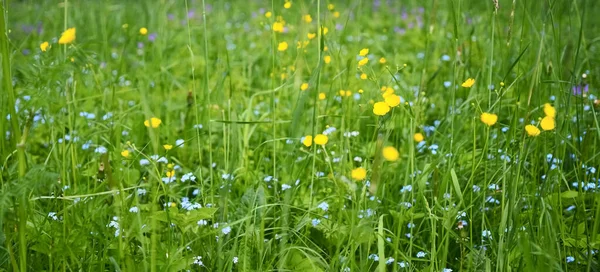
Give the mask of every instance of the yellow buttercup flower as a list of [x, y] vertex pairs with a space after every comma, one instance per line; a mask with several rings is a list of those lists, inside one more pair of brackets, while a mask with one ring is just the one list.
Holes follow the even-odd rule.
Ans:
[[360, 77], [362, 80], [366, 80], [368, 77], [368, 75], [366, 73], [362, 73], [360, 76]]
[[366, 171], [364, 168], [360, 167], [356, 168], [351, 171], [351, 175], [352, 179], [360, 181], [360, 180], [364, 180], [366, 177], [367, 172]]
[[76, 29], [74, 28], [70, 28], [64, 31], [59, 39], [58, 43], [61, 44], [69, 44], [73, 42], [76, 38]]
[[496, 114], [484, 112], [484, 113], [481, 114], [480, 118], [483, 123], [489, 126], [493, 126], [497, 121], [498, 120], [498, 116]]
[[382, 149], [382, 154], [384, 158], [388, 161], [394, 161], [398, 160], [399, 156], [399, 152], [398, 151], [395, 147], [391, 146], [387, 146]]
[[144, 125], [147, 127], [155, 128], [159, 127], [162, 122], [161, 119], [154, 117], [153, 117], [149, 119], [151, 120], [146, 120], [144, 121]]
[[316, 33], [308, 33], [307, 35], [308, 39], [314, 39], [316, 37]]
[[328, 56], [324, 56], [324, 60], [325, 64], [329, 64], [331, 61], [331, 56], [327, 55]]
[[127, 150], [124, 150], [120, 153], [122, 157], [129, 158], [130, 156], [130, 151], [126, 149]]
[[323, 145], [327, 144], [328, 140], [328, 136], [321, 134], [317, 134], [314, 138], [314, 143], [319, 145]]
[[531, 125], [527, 125], [526, 124], [525, 129], [528, 135], [534, 137], [539, 135], [541, 131], [535, 126]]
[[392, 94], [385, 97], [385, 103], [389, 105], [390, 107], [394, 107], [398, 106], [401, 102], [400, 96], [393, 94]]
[[41, 42], [40, 47], [41, 51], [46, 52], [49, 47], [49, 43], [46, 41], [42, 43]]
[[148, 29], [144, 27], [142, 27], [141, 29], [140, 27], [139, 33], [142, 35], [146, 35], [148, 33]]
[[171, 178], [175, 176], [175, 171], [173, 170], [169, 170], [171, 171], [167, 171], [166, 176], [169, 178]]
[[292, 5], [293, 4], [289, 1], [286, 1], [284, 5], [285, 10], [286, 9], [289, 9]]
[[369, 53], [369, 49], [368, 48], [364, 48], [359, 51], [359, 55], [364, 57], [365, 56]]
[[361, 59], [358, 63], [358, 67], [361, 67], [367, 64], [369, 60], [369, 59], [365, 57], [366, 58]]
[[288, 46], [287, 42], [284, 41], [284, 42], [279, 43], [278, 46], [278, 51], [284, 52], [283, 51], [287, 50]]
[[173, 146], [169, 144], [165, 144], [164, 146], [163, 144], [163, 148], [168, 151], [169, 149], [170, 151], [173, 147]]
[[423, 141], [425, 137], [424, 136], [422, 133], [415, 133], [413, 137], [414, 141], [418, 143]]
[[264, 14], [266, 18], [270, 18], [272, 16], [272, 12], [268, 11]]
[[312, 18], [310, 14], [307, 14], [303, 16], [303, 20], [307, 23], [311, 23], [312, 22]]
[[541, 128], [546, 131], [555, 129], [556, 125], [556, 123], [554, 117], [550, 116], [546, 116], [541, 120], [540, 125]]
[[379, 61], [381, 64], [384, 64], [388, 61], [383, 57], [381, 57]]
[[373, 113], [376, 115], [382, 116], [386, 114], [390, 111], [390, 107], [387, 103], [383, 102], [378, 102], [374, 104], [373, 109]]
[[276, 32], [283, 33], [284, 29], [284, 24], [281, 22], [274, 22], [272, 27], [274, 32]]
[[551, 104], [547, 103], [545, 104], [544, 105], [544, 112], [546, 115], [547, 116], [554, 118], [556, 117], [556, 110]]
[[309, 85], [308, 83], [302, 83], [300, 87], [301, 90], [304, 91], [308, 89]]
[[309, 135], [305, 136], [302, 142], [306, 147], [310, 147], [312, 145], [313, 137]]
[[330, 9], [330, 11], [334, 9], [335, 8], [334, 4], [328, 4], [327, 7], [329, 11]]
[[320, 94], [319, 92], [318, 98], [321, 100], [325, 100], [326, 98], [326, 94], [322, 92]]
[[473, 86], [475, 82], [476, 81], [472, 78], [468, 78], [465, 82], [463, 82], [461, 86], [467, 88], [469, 88]]

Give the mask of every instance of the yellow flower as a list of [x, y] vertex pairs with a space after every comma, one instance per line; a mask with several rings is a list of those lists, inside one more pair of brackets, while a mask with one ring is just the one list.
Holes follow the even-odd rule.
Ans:
[[463, 82], [461, 86], [467, 88], [469, 88], [473, 86], [475, 82], [476, 81], [472, 78], [468, 78], [465, 82]]
[[173, 146], [169, 144], [165, 144], [164, 146], [163, 144], [163, 148], [168, 151], [169, 149], [170, 151], [173, 147]]
[[399, 152], [398, 151], [395, 147], [391, 146], [386, 146], [388, 147], [384, 147], [382, 151], [383, 157], [388, 161], [394, 161], [398, 160], [399, 156]]
[[310, 23], [312, 22], [312, 18], [310, 14], [307, 14], [303, 16], [303, 18], [306, 23]]
[[364, 57], [365, 56], [369, 53], [369, 49], [368, 48], [364, 48], [359, 51], [359, 55]]
[[547, 116], [554, 118], [556, 117], [556, 110], [551, 104], [547, 103], [545, 104], [544, 105], [544, 112], [546, 115]]
[[325, 100], [326, 98], [326, 94], [322, 92], [320, 94], [319, 92], [318, 98], [321, 100]]
[[327, 7], [329, 11], [330, 9], [330, 11], [334, 9], [335, 5], [334, 7], [334, 4], [328, 4]]
[[383, 98], [387, 98], [389, 96], [394, 95], [394, 89], [390, 87], [387, 87], [382, 95]]
[[324, 60], [325, 64], [329, 64], [331, 61], [331, 56], [327, 55], [328, 56], [324, 56]]
[[121, 155], [122, 156], [126, 158], [129, 158], [130, 156], [130, 151], [126, 149], [124, 150], [120, 153]]
[[308, 89], [309, 85], [308, 83], [302, 83], [300, 87], [301, 90], [304, 91]]
[[146, 120], [144, 121], [144, 125], [147, 127], [157, 128], [162, 123], [161, 119], [154, 117], [153, 117], [149, 119], [151, 120]]
[[323, 27], [322, 30], [322, 34], [325, 35], [328, 33], [328, 27]]
[[495, 114], [491, 113], [483, 112], [480, 117], [481, 121], [485, 124], [489, 126], [493, 126], [497, 121], [498, 120], [498, 116]]
[[418, 143], [423, 141], [424, 139], [424, 135], [421, 133], [415, 133], [413, 137], [414, 141]]
[[384, 64], [388, 61], [383, 57], [381, 57], [379, 61], [381, 64]]
[[41, 42], [40, 47], [41, 51], [46, 52], [49, 47], [49, 43], [46, 41], [42, 43]]
[[540, 130], [535, 126], [531, 125], [527, 125], [526, 124], [525, 129], [528, 135], [534, 137], [539, 135], [540, 134]]
[[272, 12], [268, 11], [265, 13], [265, 17], [268, 18], [270, 18], [272, 16]]
[[73, 42], [76, 38], [76, 29], [74, 28], [69, 28], [63, 32], [58, 42], [60, 44], [69, 44]]
[[170, 178], [174, 177], [175, 173], [175, 171], [173, 170], [169, 170], [171, 171], [167, 171], [166, 175], [169, 179]]
[[308, 39], [314, 39], [316, 37], [316, 33], [308, 33], [307, 35]]
[[306, 147], [310, 147], [312, 144], [313, 137], [309, 135], [305, 136], [302, 142]]
[[362, 94], [364, 92], [361, 88], [360, 90], [359, 88], [358, 93]]
[[314, 139], [315, 144], [322, 145], [323, 145], [327, 144], [328, 140], [328, 136], [321, 134], [317, 134]]
[[333, 12], [334, 19], [335, 18], [339, 18], [340, 16], [340, 12], [338, 11], [337, 11]]
[[400, 96], [393, 94], [386, 97], [385, 98], [385, 103], [389, 105], [390, 107], [394, 107], [398, 106], [401, 102]]
[[139, 33], [142, 35], [146, 35], [148, 33], [148, 29], [144, 27], [143, 27], [139, 29]]
[[277, 32], [282, 33], [284, 30], [284, 24], [281, 22], [274, 22], [272, 27], [274, 32]]
[[328, 51], [328, 46], [324, 46], [323, 51]]
[[359, 168], [354, 169], [351, 171], [351, 175], [352, 179], [360, 181], [360, 180], [364, 180], [366, 178], [366, 174], [367, 174], [365, 169], [361, 167], [357, 167]]
[[286, 50], [287, 50], [288, 46], [287, 42], [284, 41], [284, 42], [279, 43], [278, 46], [278, 51], [282, 51], [282, 52]]
[[286, 9], [289, 9], [291, 7], [292, 3], [290, 1], [286, 1], [284, 5], [285, 10]]
[[382, 116], [386, 114], [390, 111], [390, 108], [388, 104], [384, 102], [378, 102], [374, 104], [373, 109], [373, 113], [376, 115]]
[[369, 60], [369, 59], [365, 57], [366, 58], [361, 59], [358, 63], [358, 67], [361, 67], [367, 64]]
[[556, 123], [554, 117], [551, 116], [547, 116], [543, 118], [540, 123], [541, 128], [546, 131], [551, 130], [552, 130], [556, 127]]
[[362, 73], [360, 76], [361, 79], [364, 80], [368, 78], [368, 77], [366, 73]]
[[504, 82], [500, 82], [500, 86], [503, 87], [505, 86], [505, 83]]

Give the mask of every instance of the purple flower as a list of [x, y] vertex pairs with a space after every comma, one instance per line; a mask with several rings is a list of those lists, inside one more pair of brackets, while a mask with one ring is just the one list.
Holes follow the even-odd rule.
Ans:
[[192, 10], [187, 13], [187, 17], [191, 19], [192, 18], [194, 17], [195, 13], [195, 12], [196, 11]]
[[142, 49], [144, 47], [144, 43], [142, 42], [138, 42], [137, 44], [137, 48], [140, 49]]
[[174, 20], [175, 17], [174, 14], [170, 13], [167, 15], [169, 21], [170, 20]]
[[148, 39], [150, 42], [154, 42], [155, 41], [157, 37], [157, 33], [152, 33], [148, 35]]
[[23, 55], [29, 55], [30, 54], [30, 50], [28, 49], [23, 49], [22, 52]]
[[337, 22], [335, 27], [337, 31], [338, 29], [338, 31], [343, 29], [343, 25], [339, 23], [338, 24]]
[[589, 84], [587, 84], [583, 86], [581, 85], [573, 86], [572, 89], [573, 95], [578, 95], [587, 94], [589, 91]]

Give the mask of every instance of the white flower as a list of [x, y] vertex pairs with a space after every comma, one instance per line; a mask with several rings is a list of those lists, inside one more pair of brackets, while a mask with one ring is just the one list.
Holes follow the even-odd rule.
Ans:
[[196, 223], [200, 226], [206, 226], [208, 224], [207, 220], [201, 219], [203, 220], [200, 220]]
[[420, 251], [415, 255], [419, 258], [422, 258], [426, 256], [426, 253], [422, 251]]
[[140, 166], [145, 166], [150, 164], [149, 160], [145, 159], [140, 159], [139, 164], [140, 162]]
[[222, 233], [226, 235], [230, 233], [231, 232], [231, 228], [230, 226], [226, 226], [226, 227], [222, 229]]
[[186, 142], [182, 139], [177, 139], [175, 143], [177, 147], [181, 147], [180, 148], [184, 146], [184, 142]]
[[329, 207], [328, 203], [324, 202], [321, 202], [318, 206], [318, 208], [322, 209], [323, 211], [327, 211]]
[[291, 188], [291, 186], [287, 184], [282, 184], [281, 186], [281, 190], [284, 191]]
[[107, 148], [106, 148], [103, 146], [98, 146], [95, 150], [94, 152], [96, 153], [103, 154], [107, 153]]
[[567, 256], [566, 258], [566, 262], [569, 263], [571, 263], [575, 261], [575, 258], [571, 256]]
[[48, 214], [48, 218], [49, 217], [56, 221], [58, 220], [58, 218], [56, 214], [58, 213], [54, 212], [49, 212]]
[[235, 264], [239, 263], [238, 262], [238, 257], [236, 256], [237, 257], [233, 257], [232, 262]]
[[187, 173], [182, 176], [181, 181], [181, 182], [185, 182], [189, 180], [191, 181], [195, 181], [196, 179], [196, 178], [193, 174], [193, 173], [189, 172], [191, 173]]
[[312, 219], [312, 220], [311, 222], [313, 227], [316, 227], [320, 222], [320, 220], [318, 219]]
[[194, 262], [193, 260], [193, 264], [196, 264], [200, 266], [204, 266], [204, 265], [201, 259], [202, 259], [202, 256], [197, 256], [193, 258]]
[[136, 206], [134, 206], [130, 208], [129, 211], [129, 212], [133, 213], [137, 213], [139, 212], [139, 208]]

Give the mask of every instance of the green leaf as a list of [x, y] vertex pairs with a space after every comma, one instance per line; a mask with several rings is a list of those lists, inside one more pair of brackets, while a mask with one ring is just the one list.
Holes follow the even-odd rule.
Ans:
[[566, 191], [562, 193], [561, 192], [561, 197], [564, 198], [574, 198], [578, 196], [578, 192], [577, 191], [569, 190], [570, 191]]

